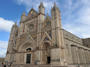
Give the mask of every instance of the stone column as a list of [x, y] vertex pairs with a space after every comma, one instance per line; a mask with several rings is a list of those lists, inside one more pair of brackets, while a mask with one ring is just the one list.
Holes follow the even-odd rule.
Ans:
[[85, 55], [86, 65], [87, 63], [87, 50], [85, 50]]
[[87, 54], [88, 64], [89, 62], [89, 51], [87, 49]]
[[81, 53], [82, 61], [81, 61], [83, 65], [84, 61], [83, 50], [83, 48], [81, 48]]
[[90, 63], [90, 58], [89, 49], [88, 52], [88, 63]]
[[90, 63], [90, 50], [89, 52], [89, 65]]
[[78, 47], [74, 46], [74, 50], [75, 58], [75, 64], [79, 63], [78, 62], [77, 50], [77, 48]]
[[90, 62], [90, 49], [89, 51], [89, 64]]
[[69, 64], [73, 64], [72, 52], [72, 48], [70, 44], [68, 47], [68, 55], [69, 61], [68, 62]]
[[88, 65], [88, 51], [86, 49], [86, 53], [87, 63]]
[[70, 57], [71, 59], [70, 55], [71, 56], [69, 49], [70, 51], [70, 47], [68, 46], [71, 46], [66, 44], [66, 53], [67, 57], [66, 55], [66, 60], [68, 64], [72, 64], [71, 63]]
[[78, 52], [79, 64], [81, 63], [80, 60], [81, 62], [80, 55], [80, 48], [78, 46]]
[[76, 55], [75, 50], [75, 46], [71, 46], [71, 50], [72, 54], [73, 64], [77, 63], [76, 62]]
[[76, 48], [77, 52], [77, 64], [80, 64], [79, 54], [79, 50], [77, 46]]
[[[67, 62], [66, 62], [66, 45], [65, 45], [64, 41], [66, 41], [64, 40], [63, 31], [60, 27], [59, 29], [56, 30], [58, 31], [58, 34], [61, 34], [57, 36], [59, 37], [57, 45], [59, 43], [59, 48], [60, 48], [60, 59], [61, 59], [61, 62], [60, 62], [61, 66], [66, 66], [67, 65]], [[59, 41], [61, 41], [59, 42]]]
[[82, 49], [83, 56], [82, 54], [83, 58], [83, 64], [87, 63], [86, 62], [85, 55], [84, 49]]
[[32, 63], [30, 64], [34, 64], [35, 62], [35, 55], [33, 51], [31, 55], [32, 55]]
[[79, 54], [80, 64], [82, 64], [82, 52], [80, 47], [79, 49]]
[[43, 64], [43, 57], [42, 59], [43, 55], [43, 51], [41, 50], [40, 50], [40, 64]]
[[85, 64], [85, 55], [83, 47], [81, 50], [82, 50], [82, 64]]

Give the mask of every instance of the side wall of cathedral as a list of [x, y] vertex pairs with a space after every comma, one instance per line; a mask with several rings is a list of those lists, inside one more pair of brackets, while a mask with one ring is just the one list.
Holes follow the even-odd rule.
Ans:
[[77, 65], [75, 66], [80, 65], [82, 66], [90, 64], [90, 48], [83, 46], [83, 42], [82, 39], [81, 39], [67, 31], [63, 30], [64, 34], [64, 40], [66, 45], [67, 57], [67, 63], [70, 65]]

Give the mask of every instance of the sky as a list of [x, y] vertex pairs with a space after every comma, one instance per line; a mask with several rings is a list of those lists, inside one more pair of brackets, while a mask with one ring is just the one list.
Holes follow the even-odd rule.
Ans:
[[72, 33], [81, 38], [89, 38], [90, 36], [90, 30], [89, 32], [90, 28], [90, 0], [0, 0], [0, 57], [5, 57], [7, 49], [8, 43], [9, 38], [12, 25], [13, 25], [16, 21], [19, 26], [19, 22], [22, 14], [24, 11], [27, 15], [28, 13], [32, 7], [37, 11], [38, 11], [38, 7], [41, 1], [42, 3], [43, 1], [45, 8], [45, 13], [49, 13], [50, 16], [51, 14], [51, 9], [53, 6], [53, 5], [55, 1], [57, 5], [60, 10], [61, 13], [59, 14], [61, 15], [62, 27], [68, 31]]

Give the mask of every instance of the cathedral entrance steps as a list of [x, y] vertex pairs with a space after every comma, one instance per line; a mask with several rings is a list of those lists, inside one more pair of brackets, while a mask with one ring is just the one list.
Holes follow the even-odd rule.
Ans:
[[90, 67], [90, 65], [83, 65], [77, 66], [79, 65], [73, 65], [63, 66], [59, 66], [55, 65], [57, 66], [53, 65], [40, 65], [28, 64], [14, 64], [10, 67]]
[[61, 66], [49, 65], [40, 65], [28, 64], [14, 64], [10, 67], [68, 67], [66, 66]]

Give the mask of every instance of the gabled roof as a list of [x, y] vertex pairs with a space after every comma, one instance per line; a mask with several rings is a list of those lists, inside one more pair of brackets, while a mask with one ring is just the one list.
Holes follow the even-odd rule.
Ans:
[[35, 16], [39, 13], [37, 11], [32, 8], [29, 12], [28, 15], [30, 18], [31, 16]]

